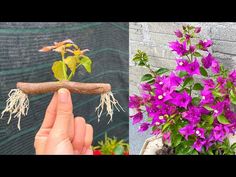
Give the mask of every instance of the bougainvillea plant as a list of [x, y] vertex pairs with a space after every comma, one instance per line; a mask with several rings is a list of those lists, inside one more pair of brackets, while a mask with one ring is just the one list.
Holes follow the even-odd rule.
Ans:
[[105, 139], [98, 142], [98, 145], [92, 148], [93, 150], [93, 154], [96, 155], [129, 155], [129, 144], [124, 141], [123, 139], [121, 140], [119, 140], [115, 137], [111, 138], [106, 135], [108, 134], [105, 134]]
[[110, 117], [108, 124], [112, 120], [113, 112], [114, 107], [119, 111], [123, 109], [118, 102], [114, 97], [111, 91], [111, 85], [106, 83], [88, 83], [72, 82], [71, 80], [79, 68], [84, 67], [87, 72], [91, 74], [92, 66], [92, 60], [84, 54], [90, 50], [86, 49], [82, 51], [72, 40], [68, 39], [61, 42], [54, 42], [54, 44], [50, 46], [46, 46], [39, 50], [41, 52], [48, 52], [52, 51], [60, 53], [61, 59], [53, 63], [52, 67], [52, 71], [57, 82], [30, 83], [26, 83], [20, 82], [16, 83], [17, 89], [13, 89], [9, 92], [6, 107], [2, 112], [1, 119], [7, 111], [10, 115], [8, 121], [8, 125], [10, 122], [13, 115], [15, 119], [18, 118], [18, 128], [20, 131], [20, 121], [22, 117], [27, 115], [29, 107], [29, 103], [28, 94], [41, 94], [50, 92], [54, 92], [61, 88], [65, 88], [69, 90], [73, 93], [84, 94], [101, 94], [100, 103], [96, 110], [99, 122], [101, 116], [104, 109], [106, 109], [107, 113]]
[[171, 71], [165, 68], [159, 68], [157, 71], [151, 68], [147, 54], [139, 50], [134, 56], [133, 61], [138, 65], [147, 68], [150, 72], [142, 77], [140, 88], [140, 95], [132, 95], [129, 99], [129, 108], [134, 110], [134, 114], [130, 116], [133, 124], [141, 124], [138, 131], [142, 132], [152, 128], [152, 134], [157, 135], [161, 134], [164, 144], [169, 144], [174, 150], [175, 154], [207, 154], [211, 155], [226, 154], [235, 154], [236, 144], [231, 144], [228, 137], [235, 134], [236, 128], [236, 113], [233, 108], [236, 103], [236, 70], [228, 71], [211, 53], [209, 49], [213, 44], [213, 40], [202, 40], [197, 37], [202, 28], [186, 25], [182, 29], [175, 32], [178, 40], [169, 43], [170, 48], [177, 56], [175, 69]]

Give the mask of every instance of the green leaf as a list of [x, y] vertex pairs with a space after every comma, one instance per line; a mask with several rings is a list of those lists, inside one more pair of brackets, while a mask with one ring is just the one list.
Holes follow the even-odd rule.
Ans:
[[183, 137], [179, 134], [172, 134], [171, 139], [171, 145], [174, 147], [178, 146], [181, 142], [182, 138]]
[[144, 66], [148, 61], [148, 57], [146, 53], [140, 50], [139, 49], [132, 60], [136, 63], [134, 64], [136, 64], [140, 66]]
[[154, 72], [158, 75], [161, 75], [169, 71], [169, 69], [165, 68], [160, 68], [156, 71]]
[[185, 38], [183, 37], [179, 40], [181, 43], [185, 41]]
[[207, 105], [204, 105], [204, 108], [208, 110], [208, 111], [212, 111], [215, 110]]
[[[57, 80], [62, 81], [60, 80], [65, 80], [67, 79], [63, 72], [63, 62], [61, 61], [56, 61], [53, 63], [52, 70], [54, 74], [54, 76]], [[67, 70], [66, 66], [65, 69], [66, 70]]]
[[163, 132], [170, 126], [170, 122], [168, 122], [164, 124], [162, 128], [162, 132]]
[[193, 90], [202, 90], [203, 88], [203, 86], [199, 83], [197, 83], [193, 86]]
[[228, 82], [226, 84], [227, 88], [231, 88], [233, 85], [234, 84], [230, 81], [226, 81]]
[[193, 82], [193, 78], [191, 77], [187, 77], [189, 78], [186, 78], [183, 84], [183, 88], [189, 84], [190, 86]]
[[147, 122], [152, 122], [153, 118], [147, 118]]
[[236, 105], [236, 96], [233, 91], [234, 90], [230, 90], [230, 99], [232, 103]]
[[84, 67], [88, 73], [91, 73], [92, 60], [88, 57], [87, 56], [83, 56], [80, 60], [80, 64], [84, 66]]
[[192, 54], [196, 57], [202, 57], [202, 56], [199, 52], [195, 52]]
[[234, 143], [231, 145], [231, 149], [235, 150], [236, 148], [236, 143]]
[[179, 77], [183, 77], [187, 75], [188, 75], [188, 73], [184, 71], [180, 71], [179, 73]]
[[214, 97], [222, 97], [222, 95], [219, 91], [215, 90], [212, 90], [212, 95], [213, 93]]
[[147, 81], [147, 83], [152, 84], [155, 82], [155, 79], [150, 79], [152, 80]]
[[208, 124], [212, 125], [214, 121], [214, 120], [213, 116], [209, 115], [206, 116], [206, 122], [207, 120]]
[[66, 64], [70, 69], [73, 74], [75, 73], [77, 64], [79, 62], [77, 57], [75, 56], [68, 56], [68, 57], [64, 59], [64, 61]]
[[201, 75], [207, 77], [208, 75], [207, 71], [202, 67], [200, 67], [200, 71]]
[[113, 152], [114, 152], [115, 155], [123, 155], [124, 151], [124, 147], [120, 145], [116, 146], [116, 147]]
[[192, 104], [196, 106], [199, 105], [201, 99], [198, 97], [194, 97], [192, 100]]
[[222, 124], [229, 124], [230, 123], [226, 117], [222, 114], [221, 115], [217, 117], [217, 120]]
[[153, 77], [151, 74], [146, 74], [142, 76], [141, 80], [142, 82], [145, 81], [149, 81], [154, 78]]

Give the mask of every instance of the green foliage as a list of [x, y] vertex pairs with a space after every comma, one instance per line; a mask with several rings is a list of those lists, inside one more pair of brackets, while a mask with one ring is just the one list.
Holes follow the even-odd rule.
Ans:
[[155, 70], [156, 75], [161, 75], [167, 72], [169, 72], [169, 69], [165, 68], [159, 68], [156, 72]]
[[207, 71], [203, 68], [205, 67], [202, 67], [201, 65], [200, 70], [201, 75], [207, 77], [208, 75]]
[[147, 81], [149, 81], [153, 79], [153, 75], [149, 74], [146, 74], [142, 76], [141, 80], [142, 82]]
[[[61, 54], [61, 60], [53, 62], [52, 71], [54, 75], [55, 78], [60, 81], [65, 80], [71, 80], [79, 66], [83, 66], [88, 73], [91, 73], [91, 70], [92, 62], [90, 58], [84, 54], [88, 49], [81, 51], [79, 47], [70, 40], [69, 39], [61, 42], [56, 42], [55, 41], [54, 46], [46, 46], [39, 51], [44, 52], [48, 52], [52, 50]], [[71, 71], [70, 72], [70, 73], [67, 72]]]
[[123, 155], [124, 153], [129, 151], [129, 145], [123, 140], [119, 140], [115, 137], [111, 138], [107, 136], [107, 133], [105, 133], [105, 139], [98, 142], [98, 146], [93, 147], [93, 149], [99, 149], [102, 153], [104, 155]]
[[226, 117], [222, 114], [218, 116], [217, 119], [221, 124], [229, 124], [230, 123]]
[[202, 90], [203, 88], [203, 86], [199, 83], [197, 83], [193, 86], [193, 90]]
[[235, 106], [236, 104], [236, 96], [233, 90], [230, 90], [230, 100]]
[[135, 63], [136, 64], [140, 66], [145, 66], [148, 62], [148, 57], [146, 53], [140, 50], [138, 50], [133, 59], [133, 60]]

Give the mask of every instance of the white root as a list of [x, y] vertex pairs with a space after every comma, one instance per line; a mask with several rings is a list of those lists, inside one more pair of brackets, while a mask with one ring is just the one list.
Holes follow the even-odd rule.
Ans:
[[5, 112], [9, 112], [10, 115], [8, 120], [7, 124], [9, 124], [13, 115], [14, 115], [14, 118], [18, 118], [18, 122], [17, 126], [19, 130], [21, 129], [20, 126], [21, 117], [24, 116], [26, 116], [28, 113], [29, 105], [29, 101], [28, 96], [19, 89], [12, 89], [9, 93], [8, 95], [9, 97], [6, 102], [6, 108], [2, 111], [1, 115], [1, 119], [4, 116]]
[[108, 123], [108, 124], [112, 121], [113, 113], [114, 106], [120, 113], [120, 109], [125, 112], [125, 111], [119, 103], [114, 97], [113, 93], [112, 92], [108, 92], [106, 93], [101, 94], [100, 103], [96, 108], [96, 110], [95, 110], [97, 113], [98, 118], [98, 122], [100, 122], [100, 118], [104, 109], [104, 106], [106, 106], [107, 115], [111, 116], [110, 117], [110, 119]]

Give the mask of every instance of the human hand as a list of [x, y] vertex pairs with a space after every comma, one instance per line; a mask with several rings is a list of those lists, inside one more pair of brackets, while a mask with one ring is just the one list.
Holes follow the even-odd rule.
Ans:
[[86, 123], [84, 118], [78, 117], [74, 118], [72, 101], [70, 92], [66, 89], [61, 89], [55, 93], [46, 111], [45, 115], [44, 120], [41, 127], [37, 133], [35, 137], [34, 146], [37, 154], [73, 154], [80, 155], [78, 154], [89, 155], [93, 155], [93, 150], [92, 152], [91, 147], [93, 136], [93, 129], [91, 125]]

